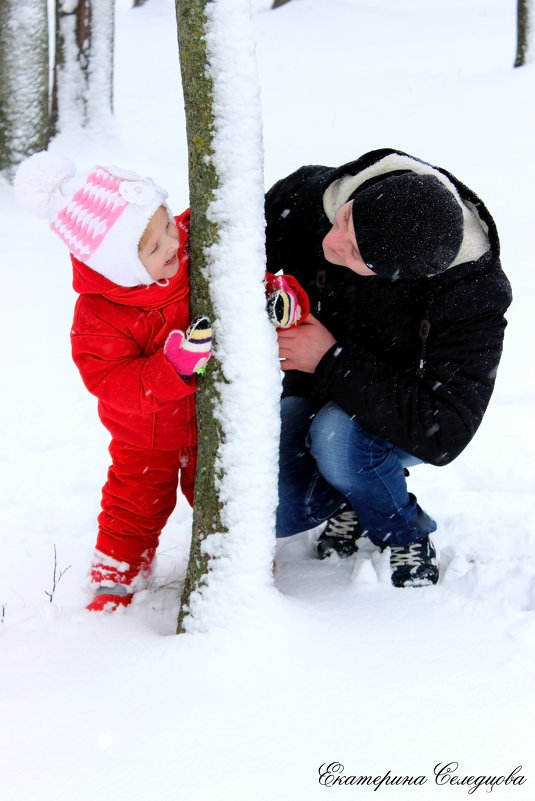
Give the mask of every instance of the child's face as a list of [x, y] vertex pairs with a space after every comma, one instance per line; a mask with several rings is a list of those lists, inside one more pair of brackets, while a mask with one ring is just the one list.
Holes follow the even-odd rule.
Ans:
[[144, 238], [144, 243], [139, 251], [139, 258], [151, 277], [156, 281], [172, 278], [178, 273], [179, 265], [177, 253], [178, 249], [178, 232], [174, 220], [170, 220], [165, 209], [159, 208], [152, 217], [148, 224]]

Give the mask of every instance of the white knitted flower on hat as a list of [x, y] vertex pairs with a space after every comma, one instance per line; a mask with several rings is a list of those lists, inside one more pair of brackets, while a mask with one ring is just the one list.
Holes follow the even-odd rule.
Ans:
[[153, 183], [146, 179], [135, 181], [122, 181], [119, 186], [118, 190], [120, 195], [129, 203], [137, 205], [147, 205], [151, 203], [155, 197], [156, 193], [156, 189]]

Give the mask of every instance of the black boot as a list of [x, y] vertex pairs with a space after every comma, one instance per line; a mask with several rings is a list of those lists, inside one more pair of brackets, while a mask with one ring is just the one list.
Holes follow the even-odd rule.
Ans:
[[345, 558], [351, 556], [359, 549], [355, 541], [363, 535], [363, 530], [353, 510], [345, 510], [329, 520], [325, 529], [320, 536], [317, 544], [318, 558], [323, 559], [329, 556], [335, 550], [341, 558]]
[[436, 584], [439, 577], [439, 571], [436, 559], [436, 550], [428, 536], [421, 540], [406, 546], [391, 546], [390, 564], [392, 571], [391, 576], [392, 584], [396, 587], [416, 587]]

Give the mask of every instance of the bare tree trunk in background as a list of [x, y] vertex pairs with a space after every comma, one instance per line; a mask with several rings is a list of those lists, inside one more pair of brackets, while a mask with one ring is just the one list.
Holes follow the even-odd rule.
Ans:
[[14, 173], [16, 166], [28, 156], [48, 146], [48, 25], [46, 0], [0, 0], [0, 170], [9, 180]]
[[517, 0], [517, 45], [516, 58], [514, 63], [514, 67], [519, 67], [535, 59], [535, 4], [534, 0]]
[[[191, 215], [190, 252], [191, 315], [204, 314], [213, 320], [213, 310], [207, 283], [202, 274], [206, 264], [205, 249], [214, 244], [217, 238], [217, 230], [207, 217], [207, 209], [219, 180], [213, 161], [212, 141], [214, 120], [212, 107], [213, 97], [212, 81], [208, 72], [205, 38], [205, 8], [207, 0], [176, 0], [177, 25], [188, 144], [189, 184]], [[187, 614], [190, 595], [201, 583], [208, 569], [208, 558], [202, 554], [202, 543], [208, 534], [225, 530], [221, 521], [221, 504], [216, 486], [216, 455], [222, 435], [221, 427], [213, 412], [218, 401], [215, 384], [222, 379], [220, 365], [213, 355], [203, 376], [199, 379], [196, 399], [199, 445], [191, 550], [178, 620], [178, 632], [184, 631], [183, 622]]]
[[113, 107], [114, 0], [78, 0], [74, 4], [66, 0], [55, 0], [55, 48], [54, 81], [51, 114], [51, 135], [76, 127], [96, 126], [100, 123], [105, 125], [111, 116]]

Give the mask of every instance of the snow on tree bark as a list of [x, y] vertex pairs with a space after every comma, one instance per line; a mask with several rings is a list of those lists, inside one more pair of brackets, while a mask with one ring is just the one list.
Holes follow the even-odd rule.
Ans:
[[15, 167], [28, 156], [39, 150], [46, 148], [48, 141], [48, 27], [46, 0], [1, 0], [0, 5], [0, 169], [9, 178], [13, 175]]
[[[204, 32], [204, 2], [179, 1], [176, 4], [178, 38], [188, 142], [189, 187], [191, 212], [190, 259], [191, 315], [204, 314], [213, 320], [214, 314], [206, 275], [206, 251], [217, 239], [217, 228], [207, 219], [207, 210], [218, 182], [212, 151], [213, 125], [212, 105], [213, 85], [207, 70], [207, 59]], [[214, 406], [220, 400], [217, 396], [217, 387], [221, 374], [218, 358], [214, 352], [205, 374], [198, 382], [196, 401], [199, 436], [198, 464], [195, 490], [197, 499], [193, 513], [193, 528], [189, 562], [178, 620], [178, 630], [182, 631], [191, 596], [208, 570], [208, 557], [202, 553], [202, 543], [207, 534], [224, 530], [220, 515], [221, 506], [215, 483], [215, 470], [217, 449], [222, 436], [220, 423], [215, 414]]]
[[248, 1], [234, 0], [222, 4], [208, 0], [176, 0], [177, 22], [188, 140], [191, 223], [192, 314], [207, 313], [214, 320], [215, 352], [197, 392], [199, 451], [191, 553], [178, 622], [178, 631], [205, 630], [241, 617], [272, 584], [271, 564], [274, 547], [274, 525], [277, 496], [277, 470], [280, 384], [275, 335], [266, 317], [263, 280], [265, 267], [261, 117]]

